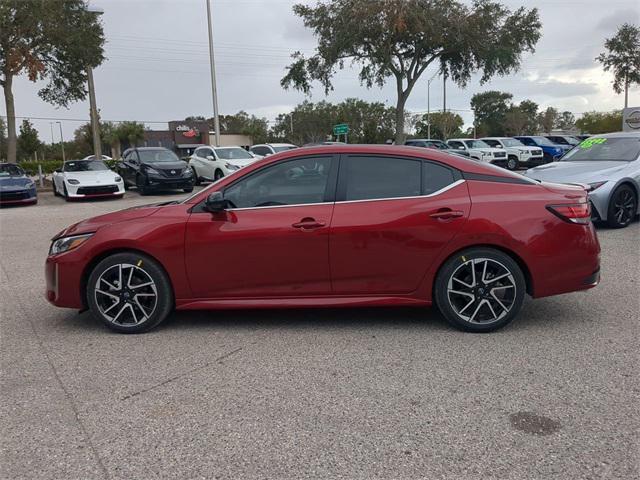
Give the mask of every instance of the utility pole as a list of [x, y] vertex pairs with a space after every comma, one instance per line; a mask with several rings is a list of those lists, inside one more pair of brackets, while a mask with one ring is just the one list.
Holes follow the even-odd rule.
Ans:
[[[101, 143], [97, 105], [95, 91], [95, 86], [93, 76], [93, 71], [91, 66], [87, 66], [87, 74], [90, 105], [90, 117], [93, 142], [94, 157], [97, 161], [102, 159]], [[97, 16], [101, 15], [105, 12], [103, 10], [94, 6], [88, 6], [87, 11]]]
[[52, 145], [54, 145], [55, 144], [54, 137], [53, 122], [48, 122], [50, 123], [51, 131], [51, 135]]
[[430, 141], [431, 138], [431, 131], [430, 110], [430, 85], [431, 83], [439, 72], [440, 71], [436, 71], [428, 81], [427, 92], [427, 118], [428, 134], [427, 136]]
[[293, 137], [294, 128], [293, 130], [293, 111], [290, 115], [290, 132]]
[[446, 113], [446, 73], [444, 73], [443, 78], [443, 113]]
[[60, 121], [56, 122], [59, 126], [61, 139], [61, 145], [63, 164], [66, 160], [64, 146], [64, 140], [63, 136], [62, 125]]
[[210, 0], [206, 0], [208, 28], [209, 44], [210, 67], [211, 75], [211, 80], [212, 96], [214, 116], [215, 142], [217, 148], [220, 144], [220, 132], [217, 92], [215, 66], [213, 38], [213, 31], [211, 15], [211, 9]]

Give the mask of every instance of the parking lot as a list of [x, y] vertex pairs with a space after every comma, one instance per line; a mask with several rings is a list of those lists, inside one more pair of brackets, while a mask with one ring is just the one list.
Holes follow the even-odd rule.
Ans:
[[145, 335], [114, 335], [87, 314], [54, 308], [44, 300], [43, 266], [50, 238], [64, 227], [83, 218], [131, 206], [181, 197], [163, 195], [143, 197], [129, 191], [123, 200], [68, 203], [47, 193], [40, 194], [38, 206], [0, 209], [2, 410], [0, 478], [403, 478], [500, 479], [637, 478], [639, 474], [638, 371], [640, 292], [640, 223], [622, 230], [598, 229], [602, 248], [602, 284], [590, 291], [527, 302], [519, 318], [502, 331], [484, 335], [464, 334], [449, 327], [434, 309], [375, 309], [193, 312], [174, 314], [170, 321]]

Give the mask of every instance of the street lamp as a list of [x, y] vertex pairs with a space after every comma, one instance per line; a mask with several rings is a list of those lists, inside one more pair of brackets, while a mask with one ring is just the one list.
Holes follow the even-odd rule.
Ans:
[[66, 160], [64, 146], [64, 141], [62, 127], [62, 123], [59, 121], [55, 122], [59, 125], [61, 140], [61, 145], [63, 164]]
[[[91, 67], [87, 67], [87, 75], [89, 92], [91, 125], [93, 141], [94, 156], [96, 160], [102, 159], [101, 141], [100, 137], [99, 124], [95, 92], [95, 88], [93, 76], [93, 70]], [[93, 6], [88, 6], [87, 11], [97, 16], [101, 15], [105, 12], [100, 8]]]
[[210, 0], [206, 0], [208, 26], [209, 48], [211, 79], [212, 96], [214, 116], [215, 144], [216, 147], [220, 146], [220, 132], [219, 118], [217, 93], [214, 52], [213, 37], [213, 29], [211, 15], [211, 7]]

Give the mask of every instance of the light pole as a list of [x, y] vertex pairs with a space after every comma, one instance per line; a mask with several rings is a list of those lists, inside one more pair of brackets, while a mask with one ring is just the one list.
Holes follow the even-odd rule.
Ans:
[[430, 141], [431, 133], [430, 110], [430, 87], [431, 83], [437, 75], [438, 75], [439, 71], [436, 71], [428, 81], [427, 96], [427, 114], [428, 134], [428, 138]]
[[56, 122], [59, 126], [61, 139], [61, 145], [63, 164], [66, 160], [64, 146], [64, 140], [63, 136], [62, 125], [60, 121]]
[[56, 144], [55, 143], [54, 139], [53, 122], [49, 122], [50, 124], [51, 129], [51, 133], [52, 145]]
[[215, 142], [216, 147], [220, 145], [219, 120], [216, 80], [213, 35], [213, 29], [211, 15], [211, 9], [210, 0], [206, 0], [208, 28], [209, 44], [210, 67], [211, 75], [211, 80], [212, 96], [214, 116]]
[[[99, 123], [93, 75], [93, 71], [91, 67], [87, 67], [87, 74], [90, 105], [90, 114], [93, 142], [94, 158], [98, 160], [102, 159], [101, 141], [100, 136]], [[97, 16], [102, 15], [105, 11], [94, 6], [87, 7], [87, 11]]]

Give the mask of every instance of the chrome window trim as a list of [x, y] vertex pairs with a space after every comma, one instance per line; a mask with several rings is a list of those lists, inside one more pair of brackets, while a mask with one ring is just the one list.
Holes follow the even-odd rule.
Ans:
[[392, 197], [369, 199], [330, 202], [311, 203], [299, 204], [283, 205], [254, 207], [232, 208], [227, 209], [226, 211], [239, 211], [264, 209], [285, 208], [305, 206], [313, 206], [333, 204], [335, 205], [340, 204], [360, 203], [369, 202], [415, 199], [435, 197], [467, 181], [464, 179], [460, 179], [437, 191], [430, 194], [424, 195], [400, 197]]

